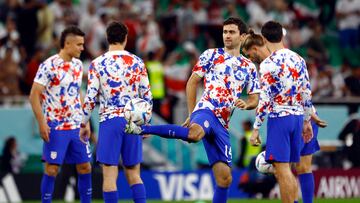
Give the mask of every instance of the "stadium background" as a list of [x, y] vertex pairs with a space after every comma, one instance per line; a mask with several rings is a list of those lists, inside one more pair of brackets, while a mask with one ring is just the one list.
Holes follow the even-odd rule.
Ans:
[[[360, 178], [359, 159], [352, 159], [347, 152], [352, 148], [360, 149], [359, 142], [359, 130], [353, 132], [344, 140], [337, 139], [349, 120], [359, 120], [358, 106], [360, 102], [360, 42], [359, 38], [360, 8], [359, 1], [339, 0], [195, 0], [59, 0], [52, 1], [40, 0], [0, 0], [0, 149], [3, 149], [7, 137], [15, 137], [18, 144], [18, 170], [9, 176], [0, 173], [0, 202], [35, 199], [39, 196], [39, 183], [42, 171], [42, 165], [40, 161], [42, 145], [36, 122], [27, 99], [33, 78], [41, 61], [58, 51], [58, 38], [61, 32], [67, 25], [76, 24], [86, 33], [86, 49], [81, 57], [86, 69], [92, 59], [106, 50], [105, 30], [107, 23], [113, 20], [121, 20], [128, 26], [129, 30], [127, 49], [143, 58], [149, 70], [150, 80], [155, 101], [153, 123], [163, 123], [167, 122], [180, 124], [186, 117], [185, 83], [198, 56], [205, 49], [222, 45], [222, 36], [221, 29], [223, 20], [230, 16], [239, 16], [256, 31], [268, 20], [273, 19], [282, 23], [288, 29], [285, 42], [288, 47], [296, 51], [306, 59], [311, 79], [314, 100], [320, 116], [329, 122], [329, 127], [319, 130], [319, 138], [322, 151], [315, 154], [314, 163], [316, 178], [316, 194], [318, 198], [360, 198]], [[144, 141], [144, 177], [150, 199], [185, 200], [209, 199], [213, 182], [209, 170], [201, 168], [206, 164], [206, 156], [201, 144], [189, 144], [179, 141], [151, 137]], [[240, 148], [239, 141], [243, 135], [242, 122], [254, 118], [254, 111], [246, 112], [235, 110], [231, 122], [231, 137], [234, 166], [234, 180], [230, 194], [231, 198], [249, 198], [248, 194], [237, 188], [246, 170], [237, 166]], [[58, 178], [56, 198], [70, 201], [76, 198], [73, 173], [65, 178]], [[95, 164], [94, 171], [94, 196], [100, 198], [100, 170]], [[119, 178], [119, 186], [124, 199], [129, 199], [124, 178]], [[95, 113], [92, 118], [96, 135], [98, 117]], [[271, 194], [276, 198], [276, 186]], [[262, 134], [264, 141], [266, 133], [263, 129]], [[29, 190], [29, 182], [33, 186]], [[168, 189], [162, 191], [161, 187]]]

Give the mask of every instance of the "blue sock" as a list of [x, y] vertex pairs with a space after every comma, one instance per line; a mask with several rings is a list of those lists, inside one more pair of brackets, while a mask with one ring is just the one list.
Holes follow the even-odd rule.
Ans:
[[189, 129], [187, 128], [172, 124], [167, 124], [169, 125], [165, 125], [141, 126], [142, 130], [142, 133], [140, 134], [153, 134], [158, 135], [164, 138], [177, 139], [181, 139], [185, 141], [189, 141], [188, 140]]
[[294, 201], [294, 203], [298, 203], [298, 201]]
[[142, 183], [138, 184], [135, 184], [131, 186], [133, 201], [134, 199], [134, 203], [146, 203], [146, 193], [145, 189], [144, 184], [140, 184]]
[[87, 173], [89, 174], [78, 174], [78, 189], [80, 196], [81, 203], [89, 203], [91, 202], [92, 192], [92, 186], [91, 173]]
[[314, 189], [314, 180], [313, 173], [306, 173], [304, 174], [300, 174], [299, 176], [299, 180], [301, 188], [302, 193], [303, 203], [313, 203]]
[[105, 203], [117, 203], [118, 201], [118, 192], [116, 191], [112, 191], [110, 192], [103, 192], [103, 196], [104, 200]]
[[224, 188], [222, 187], [216, 186], [213, 198], [213, 203], [225, 203], [227, 202], [228, 192], [228, 188]]
[[51, 203], [52, 199], [53, 189], [54, 191], [55, 177], [53, 176], [49, 176], [45, 174], [43, 174], [41, 185], [41, 197], [42, 203]]

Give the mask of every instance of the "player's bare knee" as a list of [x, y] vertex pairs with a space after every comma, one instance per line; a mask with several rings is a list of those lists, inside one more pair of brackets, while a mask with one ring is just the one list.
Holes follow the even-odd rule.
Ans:
[[85, 164], [80, 164], [76, 165], [77, 172], [80, 174], [86, 174], [91, 173], [91, 164], [89, 163], [83, 163]]
[[142, 183], [142, 181], [140, 175], [140, 166], [136, 165], [136, 166], [129, 167], [125, 167], [125, 175], [127, 180], [130, 186], [131, 185], [141, 183]]
[[222, 177], [217, 178], [218, 186], [223, 187], [228, 187], [230, 186], [232, 182], [232, 178], [231, 174], [225, 174], [221, 176]]
[[47, 165], [45, 168], [45, 173], [46, 175], [56, 177], [58, 173], [58, 170], [59, 166], [57, 165]]
[[305, 164], [296, 164], [296, 172], [299, 174], [311, 173], [312, 169], [311, 170], [311, 165], [309, 166]]

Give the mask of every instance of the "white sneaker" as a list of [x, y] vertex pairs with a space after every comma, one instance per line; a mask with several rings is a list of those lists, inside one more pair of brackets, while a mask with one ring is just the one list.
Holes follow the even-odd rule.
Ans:
[[125, 132], [129, 134], [135, 134], [140, 135], [142, 131], [141, 127], [137, 125], [133, 122], [129, 121], [126, 125], [125, 128]]

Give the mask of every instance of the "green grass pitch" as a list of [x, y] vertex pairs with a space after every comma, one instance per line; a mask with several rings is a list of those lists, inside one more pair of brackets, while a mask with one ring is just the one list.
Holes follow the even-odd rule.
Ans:
[[[360, 198], [355, 198], [351, 199], [315, 199], [314, 203], [358, 203], [360, 202]], [[245, 199], [241, 199], [235, 200], [237, 199], [231, 199], [233, 200], [229, 200], [228, 203], [254, 203], [279, 203], [282, 201], [278, 200], [263, 200]], [[211, 203], [211, 201], [169, 201], [151, 200], [146, 201], [149, 203], [162, 203], [166, 202], [177, 203]], [[104, 202], [101, 200], [93, 200], [92, 203], [99, 203]], [[38, 203], [41, 201], [25, 201], [25, 203]], [[129, 201], [119, 201], [119, 203], [131, 202], [131, 200], [127, 200]], [[55, 203], [62, 203], [65, 201], [52, 201]], [[300, 199], [299, 203], [303, 202]]]

